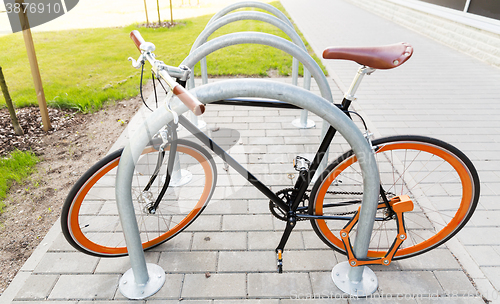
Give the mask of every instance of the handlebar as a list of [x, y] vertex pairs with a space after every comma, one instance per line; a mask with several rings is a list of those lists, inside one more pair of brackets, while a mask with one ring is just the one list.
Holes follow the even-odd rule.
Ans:
[[173, 88], [173, 92], [188, 108], [190, 110], [197, 116], [202, 115], [205, 111], [205, 105], [203, 104], [190, 93], [183, 87], [179, 84]]
[[146, 42], [138, 31], [136, 29], [130, 33], [130, 37], [133, 41], [137, 48], [141, 53], [140, 59], [149, 61], [152, 67], [153, 71], [157, 76], [165, 81], [172, 91], [194, 114], [198, 116], [204, 113], [205, 109], [205, 105], [203, 104], [183, 87], [179, 84], [169, 75], [167, 67], [160, 61], [155, 59], [151, 52], [154, 51], [155, 47], [152, 43]]
[[141, 35], [137, 30], [134, 30], [130, 33], [130, 37], [133, 41], [139, 51], [141, 51], [140, 47], [141, 45], [141, 44], [145, 43], [145, 41]]

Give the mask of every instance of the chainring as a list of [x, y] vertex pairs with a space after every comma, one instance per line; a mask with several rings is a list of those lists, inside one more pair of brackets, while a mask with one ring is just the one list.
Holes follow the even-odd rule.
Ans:
[[[297, 189], [291, 188], [285, 188], [275, 193], [287, 206], [291, 207], [292, 203], [292, 197], [295, 197], [298, 191]], [[287, 221], [287, 212], [278, 206], [271, 200], [269, 203], [269, 208], [272, 214], [277, 218], [283, 221]], [[309, 202], [309, 197], [306, 193], [302, 198], [301, 203], [298, 207], [307, 207]], [[299, 211], [298, 213], [304, 213]]]

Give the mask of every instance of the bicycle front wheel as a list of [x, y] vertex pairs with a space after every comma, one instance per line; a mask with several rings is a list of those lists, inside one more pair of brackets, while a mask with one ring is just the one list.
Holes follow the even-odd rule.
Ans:
[[[383, 195], [389, 200], [394, 196], [408, 195], [414, 204], [414, 210], [404, 213], [404, 223], [407, 233], [407, 237], [392, 260], [402, 259], [418, 255], [441, 245], [455, 235], [467, 222], [475, 210], [479, 197], [479, 180], [476, 170], [468, 158], [456, 148], [442, 141], [422, 136], [393, 136], [372, 141], [376, 152], [375, 156], [379, 168], [381, 183], [381, 192], [379, 203], [383, 202]], [[314, 215], [332, 215], [344, 217], [348, 220], [353, 217], [361, 202], [363, 187], [361, 169], [353, 152], [349, 151], [330, 164], [315, 184], [311, 194], [309, 212]], [[397, 234], [397, 222], [385, 207], [378, 209], [369, 247], [368, 257], [375, 258], [383, 257], [390, 248]], [[312, 219], [312, 225], [316, 233], [327, 245], [346, 255], [345, 248], [340, 237], [340, 231], [347, 221], [316, 219]], [[350, 235], [355, 240], [355, 226]]]
[[[152, 248], [172, 238], [186, 228], [201, 214], [211, 197], [215, 188], [217, 175], [215, 162], [210, 154], [199, 145], [185, 140], [178, 140], [177, 153], [178, 160], [168, 188], [155, 211], [151, 213], [150, 206], [156, 201], [165, 181], [169, 150], [167, 145], [158, 174], [151, 185], [147, 187], [160, 159], [158, 149], [153, 146], [146, 147], [135, 166], [131, 188], [134, 208], [144, 250]], [[70, 244], [81, 252], [100, 257], [113, 257], [127, 255], [127, 249], [116, 206], [115, 187], [117, 169], [122, 149], [110, 154], [90, 168], [77, 182], [70, 192], [64, 204], [61, 219], [63, 234]]]

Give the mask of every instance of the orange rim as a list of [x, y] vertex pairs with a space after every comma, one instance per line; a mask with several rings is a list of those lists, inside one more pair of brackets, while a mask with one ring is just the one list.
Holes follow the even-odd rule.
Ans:
[[[117, 158], [92, 176], [76, 196], [71, 208], [68, 226], [75, 241], [82, 247], [91, 252], [102, 254], [115, 255], [122, 255], [127, 253], [127, 247], [106, 247], [93, 242], [87, 238], [80, 228], [78, 215], [83, 201], [87, 194], [97, 181], [118, 165], [120, 158]], [[203, 167], [205, 174], [205, 186], [201, 196], [197, 204], [186, 217], [171, 229], [158, 237], [143, 243], [143, 248], [145, 249], [158, 244], [164, 241], [180, 231], [194, 219], [199, 214], [210, 194], [213, 180], [213, 173], [209, 164], [204, 155], [195, 151], [185, 146], [178, 145], [177, 151], [188, 154], [197, 160]], [[154, 148], [144, 149], [143, 154], [151, 152]]]
[[[462, 186], [462, 198], [460, 206], [452, 220], [441, 230], [431, 237], [419, 243], [409, 247], [399, 249], [395, 256], [401, 256], [410, 255], [423, 250], [439, 243], [455, 231], [456, 228], [461, 224], [468, 212], [472, 201], [474, 191], [471, 179], [467, 169], [461, 160], [431, 144], [401, 142], [397, 143], [386, 144], [376, 152], [378, 153], [391, 150], [404, 149], [411, 149], [420, 151], [424, 151], [439, 157], [451, 165], [456, 171], [460, 178]], [[352, 156], [347, 159], [338, 166], [335, 171], [332, 171], [322, 184], [319, 190], [315, 201], [319, 202], [315, 207], [315, 211], [317, 215], [323, 215], [323, 202], [329, 186], [340, 173], [357, 161], [356, 157]], [[345, 251], [345, 248], [342, 241], [334, 235], [327, 225], [325, 220], [316, 220], [317, 226], [325, 237], [335, 246]], [[382, 257], [387, 251], [382, 251], [368, 250], [368, 257]]]

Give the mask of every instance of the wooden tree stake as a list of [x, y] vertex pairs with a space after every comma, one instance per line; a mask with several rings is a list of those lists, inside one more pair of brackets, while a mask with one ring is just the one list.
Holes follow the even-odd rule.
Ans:
[[158, 18], [158, 27], [161, 27], [161, 22], [160, 13], [159, 0], [157, 0], [157, 4]]
[[15, 134], [20, 135], [24, 135], [24, 133], [18, 121], [12, 101], [12, 100], [10, 96], [6, 82], [3, 74], [2, 67], [0, 67], [0, 86], [3, 94], [5, 98], [6, 102], [10, 115]]
[[170, 0], [170, 7], [171, 19], [171, 23], [172, 27], [174, 23], [173, 16], [173, 11], [172, 4], [172, 0]]
[[148, 13], [147, 10], [146, 0], [144, 0], [145, 11], [146, 17], [146, 27], [149, 27]]
[[[36, 93], [42, 119], [43, 126], [43, 130], [46, 131], [52, 129], [50, 121], [44, 92], [41, 78], [38, 64], [33, 41], [29, 25], [28, 19], [23, 9], [21, 9], [19, 13], [20, 20], [23, 31], [23, 35], [30, 65]], [[23, 0], [16, 0], [17, 3], [23, 3]]]

